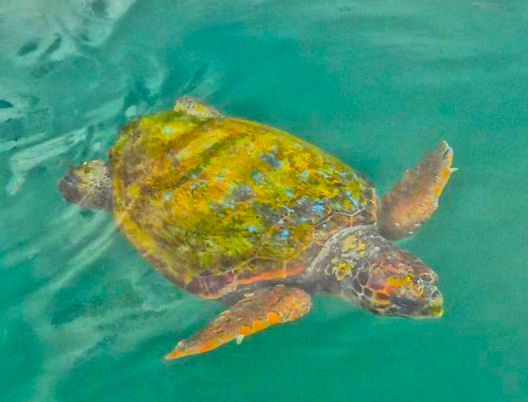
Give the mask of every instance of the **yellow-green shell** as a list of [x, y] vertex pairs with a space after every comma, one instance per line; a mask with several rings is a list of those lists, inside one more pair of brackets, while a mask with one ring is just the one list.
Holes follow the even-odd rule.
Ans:
[[[200, 294], [216, 297], [236, 288], [237, 278], [262, 280], [287, 276], [289, 272], [299, 273], [317, 252], [326, 238], [339, 227], [356, 223], [358, 219], [374, 221], [375, 197], [372, 187], [350, 167], [315, 147], [289, 134], [262, 124], [228, 117], [201, 118], [179, 111], [161, 113], [132, 122], [122, 129], [117, 143], [111, 152], [111, 167], [114, 180], [114, 213], [117, 224], [136, 248], [168, 277]], [[199, 281], [208, 277], [208, 282]]]

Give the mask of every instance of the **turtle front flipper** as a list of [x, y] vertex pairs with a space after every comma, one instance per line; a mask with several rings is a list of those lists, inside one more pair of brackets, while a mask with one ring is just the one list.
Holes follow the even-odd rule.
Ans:
[[378, 223], [380, 232], [386, 239], [399, 239], [411, 234], [434, 213], [438, 206], [438, 200], [452, 173], [456, 170], [451, 167], [453, 158], [453, 151], [446, 141], [442, 141], [436, 149], [425, 157], [423, 161], [413, 169], [407, 172], [404, 177], [383, 199], [380, 211], [378, 213]]
[[166, 359], [177, 359], [186, 356], [208, 352], [235, 339], [239, 344], [244, 337], [263, 330], [270, 326], [296, 320], [309, 312], [311, 304], [311, 296], [299, 288], [277, 285], [273, 288], [261, 289], [245, 295], [230, 309], [223, 312], [200, 332], [187, 340], [180, 341], [172, 352], [165, 356]]

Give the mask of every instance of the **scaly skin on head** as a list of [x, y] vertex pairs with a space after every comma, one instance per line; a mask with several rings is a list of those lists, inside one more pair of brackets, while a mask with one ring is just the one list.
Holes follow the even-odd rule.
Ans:
[[414, 318], [437, 318], [443, 315], [443, 298], [437, 287], [438, 279], [437, 275], [421, 261], [407, 252], [394, 246], [380, 235], [374, 225], [345, 228], [329, 239], [306, 273], [308, 280], [317, 282], [325, 290], [338, 295], [368, 310], [381, 315], [396, 315]]
[[86, 162], [79, 166], [70, 168], [69, 173], [58, 184], [64, 198], [69, 202], [76, 203], [83, 209], [100, 209], [112, 211], [112, 182], [110, 172], [106, 163], [101, 160], [95, 160]]

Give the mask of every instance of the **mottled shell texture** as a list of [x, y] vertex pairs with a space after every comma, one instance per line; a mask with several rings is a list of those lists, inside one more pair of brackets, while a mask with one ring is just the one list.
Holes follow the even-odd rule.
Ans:
[[248, 283], [300, 274], [318, 251], [325, 240], [340, 227], [374, 221], [375, 195], [372, 187], [350, 167], [315, 147], [287, 133], [255, 122], [225, 117], [200, 118], [181, 111], [171, 111], [143, 118], [127, 125], [121, 130], [118, 141], [110, 155], [114, 186], [114, 211], [117, 224], [132, 243], [154, 266], [175, 282], [205, 297], [218, 297]]

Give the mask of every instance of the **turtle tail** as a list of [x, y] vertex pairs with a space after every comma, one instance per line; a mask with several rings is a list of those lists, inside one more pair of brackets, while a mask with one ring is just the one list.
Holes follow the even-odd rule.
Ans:
[[107, 164], [101, 160], [85, 162], [79, 166], [70, 168], [68, 173], [59, 183], [59, 188], [64, 199], [72, 203], [76, 203], [83, 209], [100, 209], [112, 211], [112, 183], [110, 171]]

